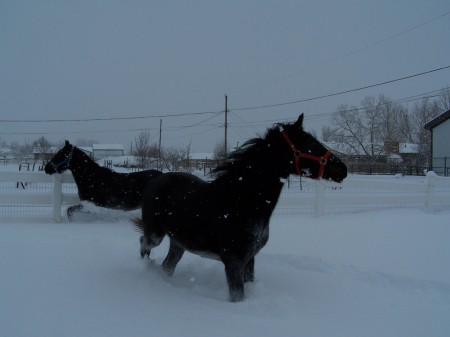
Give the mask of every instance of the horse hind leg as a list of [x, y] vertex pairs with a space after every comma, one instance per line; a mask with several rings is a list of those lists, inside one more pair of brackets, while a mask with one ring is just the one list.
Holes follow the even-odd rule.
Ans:
[[244, 271], [245, 267], [244, 262], [234, 258], [229, 258], [222, 261], [225, 265], [225, 269], [229, 290], [230, 302], [239, 302], [245, 300], [244, 291]]
[[168, 274], [166, 275], [172, 276], [176, 267], [176, 266], [181, 259], [185, 251], [184, 249], [171, 239], [170, 242], [170, 247], [167, 255], [165, 259], [162, 264], [163, 270]]
[[146, 254], [149, 259], [150, 251], [151, 253], [151, 248], [148, 247], [150, 247], [146, 240], [144, 235], [143, 234], [140, 238], [140, 254], [143, 259]]
[[139, 231], [143, 232], [139, 239], [140, 243], [140, 254], [142, 258], [146, 255], [149, 257], [151, 250], [159, 245], [162, 241], [165, 235], [164, 231], [162, 230], [161, 226], [154, 225], [155, 222], [150, 222], [150, 226], [147, 222], [142, 219], [135, 218], [131, 221], [136, 227]]
[[148, 258], [152, 249], [160, 245], [164, 237], [164, 233], [160, 234], [152, 234], [148, 236], [144, 233], [145, 234], [140, 237], [140, 254], [142, 258], [143, 258], [146, 254]]

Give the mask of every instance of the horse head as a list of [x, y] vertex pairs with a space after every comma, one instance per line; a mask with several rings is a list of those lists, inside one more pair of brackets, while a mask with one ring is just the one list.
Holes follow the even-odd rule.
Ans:
[[309, 133], [303, 130], [303, 122], [304, 116], [302, 113], [295, 123], [278, 125], [279, 131], [285, 144], [286, 154], [290, 159], [290, 164], [289, 173], [309, 177], [315, 179], [330, 179], [336, 182], [342, 182], [347, 175], [347, 167], [343, 162]]
[[47, 164], [44, 169], [47, 174], [62, 173], [67, 170], [70, 166], [72, 158], [74, 146], [66, 140], [64, 147], [59, 150], [55, 155]]

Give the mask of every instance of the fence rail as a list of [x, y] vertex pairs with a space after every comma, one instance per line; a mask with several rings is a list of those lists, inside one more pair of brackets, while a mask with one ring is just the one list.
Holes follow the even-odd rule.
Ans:
[[306, 179], [302, 183], [301, 191], [298, 181], [290, 184], [290, 188], [284, 190], [277, 206], [276, 212], [283, 214], [309, 213], [319, 217], [325, 214], [335, 214], [397, 208], [419, 208], [429, 212], [450, 209], [450, 179], [429, 174], [425, 177], [379, 176], [364, 177], [356, 175], [352, 175], [340, 184]]
[[[12, 213], [4, 210], [13, 209], [15, 213], [19, 212], [30, 213], [39, 213], [38, 208], [43, 209], [43, 214], [47, 213], [52, 216], [53, 220], [59, 222], [62, 220], [61, 212], [64, 206], [69, 206], [80, 202], [77, 191], [74, 179], [70, 173], [58, 174], [50, 176], [42, 172], [0, 172], [0, 215], [6, 213]], [[23, 207], [31, 208], [31, 210], [27, 210]]]
[[[435, 176], [430, 174], [425, 177], [411, 177], [377, 176], [363, 177], [356, 175], [351, 175], [341, 184], [305, 179], [292, 178], [285, 186], [276, 209], [275, 213], [280, 215], [287, 214], [312, 214], [316, 216], [394, 208], [419, 208], [429, 212], [450, 209], [450, 178]], [[66, 207], [80, 202], [72, 175], [68, 173], [50, 176], [40, 172], [0, 172], [0, 217], [7, 215], [35, 214], [38, 208], [43, 208], [42, 214], [52, 218], [57, 222], [62, 221], [62, 212]]]

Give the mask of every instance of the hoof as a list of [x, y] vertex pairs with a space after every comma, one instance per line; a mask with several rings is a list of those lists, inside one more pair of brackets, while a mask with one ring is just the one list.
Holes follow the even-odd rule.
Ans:
[[150, 252], [152, 252], [148, 249], [146, 243], [145, 245], [145, 240], [143, 234], [140, 238], [140, 245], [141, 243], [140, 249], [140, 253], [142, 259], [146, 254], [149, 259]]
[[144, 258], [145, 256], [146, 254], [148, 259], [149, 258], [150, 252], [148, 251], [142, 251], [140, 252], [141, 258]]

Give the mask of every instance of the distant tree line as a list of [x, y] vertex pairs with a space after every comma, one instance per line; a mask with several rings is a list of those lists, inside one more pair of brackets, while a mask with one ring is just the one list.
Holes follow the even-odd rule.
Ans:
[[431, 143], [431, 133], [423, 128], [425, 124], [443, 112], [450, 108], [450, 89], [442, 89], [438, 97], [424, 98], [410, 106], [397, 102], [383, 95], [365, 97], [361, 102], [359, 107], [346, 104], [340, 104], [332, 115], [331, 125], [322, 128], [322, 139], [328, 143], [333, 143], [334, 149], [348, 155], [363, 157], [370, 162], [374, 162], [387, 154], [387, 145], [398, 143], [413, 143], [418, 145], [418, 159], [424, 163], [430, 163]]
[[163, 147], [160, 148], [159, 144], [153, 143], [151, 141], [151, 133], [147, 130], [139, 133], [134, 142], [134, 147], [132, 151], [132, 155], [135, 156], [139, 167], [144, 169], [153, 168], [166, 171], [176, 171], [181, 169], [186, 170], [190, 169], [187, 165], [187, 160], [190, 154], [190, 142], [185, 146], [167, 148]]
[[[387, 144], [406, 143], [418, 144], [418, 158], [424, 166], [430, 163], [431, 135], [429, 131], [424, 129], [425, 124], [446, 110], [450, 109], [450, 87], [442, 90], [437, 96], [423, 98], [410, 105], [396, 101], [382, 94], [377, 97], [373, 96], [367, 96], [361, 101], [360, 106], [342, 104], [332, 113], [330, 125], [322, 128], [321, 140], [332, 145], [333, 149], [354, 157], [361, 156], [368, 162], [377, 162], [388, 153]], [[164, 148], [153, 142], [149, 131], [142, 131], [135, 139], [131, 154], [137, 158], [138, 166], [142, 168], [157, 168], [169, 171], [175, 171], [181, 168], [185, 170], [190, 169], [186, 166], [190, 155], [190, 143], [183, 146]], [[19, 145], [16, 141], [8, 145], [14, 157], [21, 161], [37, 151], [51, 157], [54, 150], [63, 146], [62, 142], [55, 147], [43, 136], [32, 142]], [[214, 148], [214, 159], [222, 159], [224, 154], [224, 142], [218, 142]], [[76, 145], [81, 146], [91, 146], [96, 141], [86, 140], [77, 140]], [[6, 143], [0, 139], [0, 144], [2, 148], [8, 147]]]

